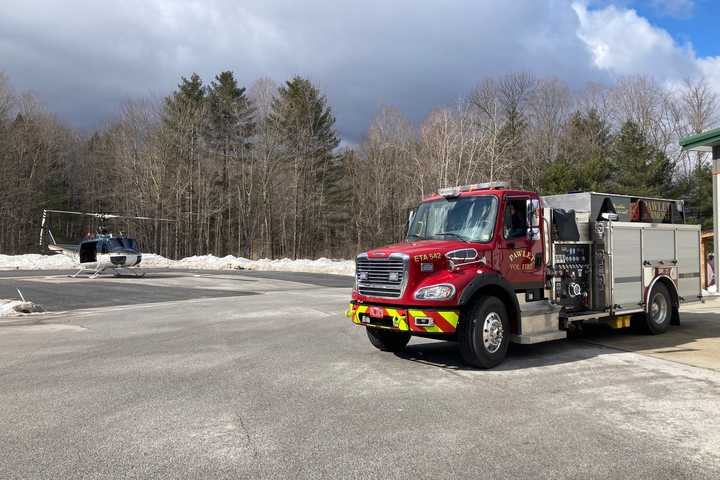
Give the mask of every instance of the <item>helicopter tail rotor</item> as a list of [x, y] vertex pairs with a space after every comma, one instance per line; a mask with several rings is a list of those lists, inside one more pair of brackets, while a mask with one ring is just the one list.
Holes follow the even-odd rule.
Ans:
[[[48, 213], [51, 210], [43, 210], [39, 240], [39, 246], [42, 247], [44, 243], [46, 226]], [[53, 235], [49, 227], [47, 227], [47, 232], [53, 245], [57, 245]]]

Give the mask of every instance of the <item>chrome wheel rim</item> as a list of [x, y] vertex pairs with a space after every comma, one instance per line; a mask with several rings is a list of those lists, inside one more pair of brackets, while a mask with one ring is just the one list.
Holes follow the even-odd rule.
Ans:
[[502, 343], [504, 335], [504, 332], [502, 324], [502, 320], [498, 313], [494, 312], [489, 312], [484, 320], [483, 329], [483, 342], [486, 350], [490, 353], [496, 353], [499, 349]]
[[667, 317], [669, 309], [667, 300], [665, 296], [661, 293], [657, 293], [653, 296], [650, 308], [650, 315], [653, 322], [657, 324], [663, 324]]

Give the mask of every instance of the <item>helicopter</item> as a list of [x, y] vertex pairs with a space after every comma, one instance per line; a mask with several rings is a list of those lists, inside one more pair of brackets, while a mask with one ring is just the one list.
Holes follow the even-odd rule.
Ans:
[[[114, 219], [151, 220], [155, 221], [172, 222], [168, 219], [137, 216], [130, 216], [102, 213], [91, 213], [44, 209], [42, 217], [40, 235], [40, 248], [44, 244], [46, 231], [51, 243], [46, 244], [49, 252], [55, 254], [63, 254], [73, 259], [79, 266], [79, 270], [70, 277], [75, 278], [84, 272], [90, 272], [89, 278], [96, 278], [107, 270], [112, 270], [116, 277], [124, 273], [137, 277], [142, 277], [146, 274], [139, 266], [142, 260], [142, 253], [136, 240], [122, 233], [118, 234], [111, 233], [105, 226], [107, 220]], [[86, 216], [98, 219], [100, 225], [95, 235], [87, 234], [79, 244], [58, 244], [55, 239], [49, 227], [45, 227], [50, 213]]]

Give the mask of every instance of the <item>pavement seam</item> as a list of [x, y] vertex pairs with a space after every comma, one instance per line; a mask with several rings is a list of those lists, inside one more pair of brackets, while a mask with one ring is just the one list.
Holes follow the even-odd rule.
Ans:
[[700, 369], [715, 373], [720, 372], [720, 369], [716, 369], [712, 368], [695, 365], [654, 355], [650, 353], [646, 353], [635, 350], [628, 349], [617, 346], [613, 346], [584, 339], [574, 339], [578, 342], [596, 346], [600, 346], [606, 348], [622, 352], [631, 353], [641, 356], [650, 357], [654, 359], [688, 367]]

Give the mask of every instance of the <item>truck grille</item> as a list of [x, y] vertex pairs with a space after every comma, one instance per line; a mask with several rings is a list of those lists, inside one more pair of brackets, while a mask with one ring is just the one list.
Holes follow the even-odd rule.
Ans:
[[372, 259], [364, 255], [360, 255], [356, 260], [356, 279], [359, 293], [367, 296], [389, 298], [398, 298], [402, 296], [406, 281], [407, 272], [405, 259], [401, 256], [394, 255], [388, 258]]

